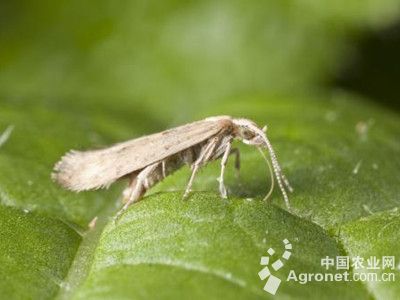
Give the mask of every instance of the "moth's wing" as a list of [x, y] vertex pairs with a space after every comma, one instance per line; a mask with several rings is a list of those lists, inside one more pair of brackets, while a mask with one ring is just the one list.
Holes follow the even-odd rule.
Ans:
[[80, 152], [81, 151], [72, 151], [68, 153], [56, 164], [52, 175], [53, 179], [66, 188], [71, 190], [78, 191], [107, 187], [116, 180], [124, 176], [181, 151], [201, 142], [222, 131], [230, 127], [232, 123], [230, 117], [215, 117], [188, 124], [158, 133], [121, 143], [115, 145], [104, 149]]

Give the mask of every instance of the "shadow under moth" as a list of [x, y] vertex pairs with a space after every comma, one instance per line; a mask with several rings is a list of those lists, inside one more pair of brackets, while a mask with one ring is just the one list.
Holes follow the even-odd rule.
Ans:
[[[271, 173], [271, 187], [265, 199], [269, 197], [272, 192], [274, 184], [274, 175], [283, 196], [286, 206], [290, 208], [286, 189], [291, 192], [292, 188], [282, 172], [275, 153], [266, 135], [266, 127], [261, 129], [252, 120], [222, 116], [217, 116], [184, 125], [161, 132], [116, 144], [104, 149], [84, 151], [69, 151], [55, 166], [51, 177], [63, 187], [76, 192], [107, 187], [117, 180], [124, 178], [129, 178], [129, 183], [123, 193], [124, 205], [117, 215], [121, 214], [133, 203], [141, 199], [147, 190], [184, 165], [189, 165], [191, 169], [191, 175], [184, 193], [184, 199], [189, 195], [195, 176], [199, 168], [211, 161], [221, 158], [221, 169], [219, 179], [219, 190], [222, 198], [227, 198], [227, 193], [224, 183], [224, 174], [229, 154], [236, 154], [235, 168], [239, 169], [240, 165], [238, 149], [232, 147], [233, 140], [241, 140], [243, 143], [257, 147], [267, 163]], [[268, 159], [262, 149], [268, 150], [272, 164], [272, 169]]]

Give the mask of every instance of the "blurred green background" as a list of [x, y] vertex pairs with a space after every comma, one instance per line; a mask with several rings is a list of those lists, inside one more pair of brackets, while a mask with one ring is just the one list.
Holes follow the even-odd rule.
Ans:
[[[371, 283], [283, 284], [276, 298], [265, 293], [258, 277], [259, 259], [272, 244], [278, 245], [284, 237], [290, 238], [296, 250], [288, 267], [299, 271], [322, 271], [318, 259], [327, 255], [400, 255], [399, 179], [400, 175], [400, 103], [400, 4], [399, 0], [279, 1], [234, 0], [228, 1], [75, 1], [0, 1], [0, 299], [167, 299], [264, 299], [396, 299], [400, 292], [398, 283]], [[182, 190], [187, 180], [188, 170], [179, 171], [153, 190], [153, 195], [129, 209], [119, 225], [108, 220], [118, 208], [122, 182], [109, 190], [76, 194], [61, 189], [49, 180], [52, 166], [66, 150], [100, 147], [216, 114], [230, 114], [253, 119], [261, 125], [268, 124], [270, 137], [276, 148], [283, 167], [295, 188], [292, 198], [293, 212], [287, 212], [277, 191], [273, 194], [271, 205], [260, 202], [268, 186], [267, 173], [255, 151], [243, 146], [243, 168], [241, 178], [235, 179], [230, 165], [226, 182], [233, 199], [222, 203], [216, 193], [217, 162], [205, 169], [195, 185], [196, 192], [189, 202], [182, 204], [179, 193], [161, 193]], [[87, 224], [94, 216], [100, 216], [96, 230], [87, 232]], [[282, 279], [287, 275], [287, 268], [278, 273]]]
[[[112, 101], [116, 103], [138, 103], [151, 111], [156, 107], [160, 115], [169, 114], [179, 119], [199, 106], [203, 107], [238, 94], [259, 92], [290, 95], [313, 92], [326, 88], [342, 86], [358, 90], [381, 100], [394, 101], [397, 89], [399, 39], [398, 26], [394, 25], [400, 9], [398, 0], [340, 1], [327, 2], [312, 0], [300, 1], [162, 1], [96, 1], [83, 3], [79, 1], [1, 1], [0, 12], [1, 61], [0, 92], [6, 98], [41, 98], [53, 102], [63, 98], [84, 101]], [[197, 105], [187, 105], [188, 101]]]

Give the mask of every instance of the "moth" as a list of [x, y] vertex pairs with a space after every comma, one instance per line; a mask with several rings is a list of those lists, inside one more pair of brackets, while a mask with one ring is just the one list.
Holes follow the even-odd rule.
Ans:
[[[77, 192], [108, 187], [114, 182], [122, 178], [128, 178], [129, 182], [123, 193], [123, 200], [124, 204], [118, 215], [122, 214], [131, 204], [141, 199], [147, 190], [184, 165], [190, 165], [191, 173], [183, 198], [188, 197], [198, 170], [209, 162], [221, 158], [221, 168], [219, 178], [219, 191], [222, 198], [227, 198], [227, 191], [224, 182], [224, 175], [228, 157], [232, 154], [236, 155], [235, 168], [240, 169], [240, 156], [238, 148], [232, 148], [233, 140], [239, 140], [246, 144], [257, 147], [262, 154], [270, 169], [272, 185], [266, 197], [267, 199], [271, 193], [274, 185], [274, 174], [283, 196], [286, 206], [290, 209], [287, 190], [291, 192], [292, 188], [283, 173], [271, 144], [266, 135], [267, 127], [261, 129], [251, 120], [226, 116], [215, 116], [164, 131], [113, 145], [107, 148], [97, 150], [81, 151], [70, 150], [55, 166], [52, 175], [53, 180], [65, 188]], [[272, 169], [270, 164], [262, 149], [268, 150], [272, 164]]]

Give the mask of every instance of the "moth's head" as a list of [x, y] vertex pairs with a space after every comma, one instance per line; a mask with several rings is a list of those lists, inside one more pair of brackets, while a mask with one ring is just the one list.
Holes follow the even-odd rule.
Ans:
[[[272, 146], [267, 137], [266, 134], [267, 127], [265, 126], [262, 128], [258, 127], [253, 121], [246, 119], [232, 119], [235, 129], [235, 137], [239, 139], [244, 143], [250, 145], [256, 146], [260, 151], [263, 155], [269, 167], [270, 166], [267, 159], [263, 153], [262, 148], [266, 148], [269, 152], [272, 164], [272, 168], [270, 167], [271, 174], [274, 173], [277, 180], [282, 193], [286, 204], [289, 209], [290, 207], [288, 197], [285, 188], [291, 191], [293, 190], [285, 176], [283, 174]], [[273, 188], [273, 183], [270, 191], [265, 198], [268, 198], [271, 193]], [[272, 174], [270, 178], [273, 178]]]
[[236, 136], [244, 143], [249, 145], [260, 146], [265, 146], [265, 142], [267, 126], [262, 127], [264, 128], [259, 128], [253, 121], [246, 119], [233, 119], [233, 122], [236, 127]]

